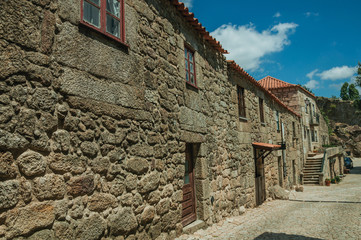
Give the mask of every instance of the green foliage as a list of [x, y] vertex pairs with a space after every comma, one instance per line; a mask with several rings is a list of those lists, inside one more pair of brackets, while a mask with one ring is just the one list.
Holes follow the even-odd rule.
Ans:
[[357, 99], [359, 100], [355, 100], [353, 103], [353, 106], [357, 109], [361, 110], [361, 99]]
[[331, 99], [335, 100], [338, 99], [336, 96], [332, 95], [331, 98]]
[[332, 184], [336, 183], [336, 179], [334, 178], [332, 178], [331, 181], [331, 183], [334, 183]]
[[360, 98], [360, 97], [359, 93], [354, 84], [350, 84], [349, 87], [348, 91], [349, 95], [349, 99], [352, 100], [359, 100]]
[[350, 100], [350, 97], [348, 91], [349, 84], [346, 81], [342, 86], [340, 92], [340, 96], [342, 100]]
[[328, 148], [337, 147], [337, 145], [334, 145], [330, 144], [332, 145], [327, 144], [326, 145], [322, 145], [323, 148]]
[[335, 105], [337, 104], [332, 103], [331, 105], [330, 103], [330, 108], [333, 110], [335, 110], [337, 106]]
[[338, 184], [341, 180], [342, 179], [338, 176], [336, 176], [335, 179]]
[[331, 126], [330, 121], [327, 114], [323, 111], [321, 111], [322, 116], [323, 116], [325, 121], [328, 128], [328, 132], [329, 136], [331, 136], [333, 132]]
[[358, 64], [357, 74], [358, 74], [356, 77], [356, 85], [360, 87], [361, 87], [361, 64], [359, 61]]

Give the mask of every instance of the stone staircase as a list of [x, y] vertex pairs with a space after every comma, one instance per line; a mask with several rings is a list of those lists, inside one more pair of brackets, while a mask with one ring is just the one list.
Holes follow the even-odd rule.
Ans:
[[319, 175], [321, 172], [322, 162], [323, 158], [323, 154], [309, 154], [306, 161], [303, 172], [304, 176], [303, 177], [303, 181], [304, 185], [319, 185]]

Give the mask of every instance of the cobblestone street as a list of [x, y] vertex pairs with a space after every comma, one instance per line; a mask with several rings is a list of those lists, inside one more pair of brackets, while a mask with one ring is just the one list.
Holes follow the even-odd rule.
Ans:
[[354, 159], [354, 169], [344, 178], [340, 184], [333, 184], [329, 187], [317, 186], [305, 186], [304, 192], [291, 192], [290, 201], [283, 201], [279, 200], [266, 202], [259, 207], [254, 209], [247, 209], [246, 213], [240, 216], [229, 218], [204, 230], [199, 230], [191, 235], [183, 235], [178, 239], [227, 239], [231, 240], [242, 239], [361, 239], [361, 159]]

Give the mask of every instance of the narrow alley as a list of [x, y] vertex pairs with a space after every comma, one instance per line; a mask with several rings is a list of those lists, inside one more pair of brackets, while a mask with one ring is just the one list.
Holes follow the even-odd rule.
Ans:
[[199, 230], [191, 235], [183, 235], [178, 238], [179, 240], [188, 239], [227, 239], [231, 240], [246, 239], [340, 239], [361, 239], [361, 158], [354, 158], [354, 167], [348, 175], [338, 184], [333, 184], [329, 187], [321, 186], [305, 186], [304, 192], [291, 192], [289, 201], [278, 200], [266, 202], [258, 208], [252, 209], [248, 209], [243, 215], [235, 217], [229, 218], [204, 230]]

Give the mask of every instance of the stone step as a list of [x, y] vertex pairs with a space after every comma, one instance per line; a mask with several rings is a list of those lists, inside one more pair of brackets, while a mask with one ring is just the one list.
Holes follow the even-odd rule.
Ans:
[[304, 172], [321, 172], [321, 168], [320, 167], [318, 168], [306, 168], [305, 167]]
[[305, 176], [318, 175], [321, 173], [319, 172], [305, 172], [304, 175]]
[[318, 176], [308, 176], [310, 177], [306, 177], [302, 178], [305, 180], [309, 180], [314, 181], [312, 180], [316, 181], [317, 180], [318, 182], [319, 178]]
[[319, 173], [315, 173], [313, 174], [306, 174], [305, 173], [304, 178], [308, 178], [312, 177], [313, 178], [317, 177], [318, 178], [319, 177]]
[[304, 172], [311, 172], [309, 171], [314, 172], [312, 171], [317, 172], [321, 172], [321, 168], [319, 167], [314, 167], [312, 168], [304, 168]]
[[317, 179], [304, 179], [304, 183], [317, 182], [318, 184], [319, 180]]
[[305, 166], [304, 169], [321, 169], [321, 166]]
[[323, 158], [307, 158], [306, 162], [311, 161], [321, 161], [322, 163]]
[[320, 171], [321, 170], [321, 166], [313, 166], [311, 167], [305, 167], [304, 170], [315, 170]]
[[304, 169], [310, 169], [308, 170], [313, 169], [319, 169], [320, 171], [321, 167], [322, 166], [305, 166]]
[[309, 157], [305, 158], [308, 160], [306, 161], [311, 160], [321, 160], [322, 162], [323, 158], [323, 154], [322, 156]]
[[321, 172], [304, 172], [304, 176], [317, 175], [321, 174], [319, 173]]
[[308, 161], [304, 164], [322, 164], [322, 161]]
[[306, 174], [305, 173], [304, 178], [314, 177], [318, 177], [317, 178], [319, 177], [319, 173], [315, 173], [313, 174]]
[[322, 165], [322, 162], [307, 162], [305, 165], [305, 166], [310, 165]]
[[317, 179], [304, 179], [304, 182], [308, 183], [313, 182], [317, 182], [318, 184], [319, 180]]

